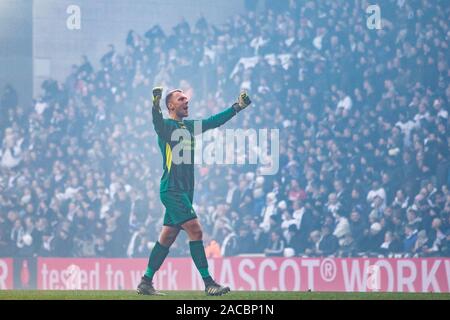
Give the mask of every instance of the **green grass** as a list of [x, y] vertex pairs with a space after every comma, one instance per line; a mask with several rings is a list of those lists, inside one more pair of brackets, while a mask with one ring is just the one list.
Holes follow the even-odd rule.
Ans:
[[0, 300], [450, 300], [450, 293], [351, 293], [329, 292], [257, 292], [239, 291], [233, 292], [221, 297], [208, 297], [201, 291], [163, 291], [168, 295], [164, 296], [144, 296], [138, 295], [133, 291], [53, 291], [23, 290], [0, 290]]

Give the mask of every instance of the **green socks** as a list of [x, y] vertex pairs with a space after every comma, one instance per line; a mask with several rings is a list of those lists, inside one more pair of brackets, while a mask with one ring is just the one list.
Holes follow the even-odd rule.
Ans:
[[[206, 280], [212, 279], [209, 273], [208, 268], [208, 262], [206, 258], [204, 246], [202, 239], [197, 241], [190, 241], [189, 245], [192, 258], [203, 279]], [[157, 241], [150, 255], [148, 264], [147, 269], [144, 276], [150, 280], [152, 280], [154, 275], [158, 270], [162, 264], [169, 252], [169, 248], [163, 246]]]
[[190, 241], [189, 243], [191, 255], [193, 260], [203, 279], [210, 277], [210, 275], [208, 269], [208, 264], [205, 253], [204, 245], [202, 240], [197, 240], [199, 241]]
[[144, 275], [146, 277], [150, 279], [151, 281], [155, 273], [160, 267], [164, 261], [169, 252], [169, 248], [161, 245], [158, 241], [156, 243], [150, 255], [148, 264], [147, 269]]

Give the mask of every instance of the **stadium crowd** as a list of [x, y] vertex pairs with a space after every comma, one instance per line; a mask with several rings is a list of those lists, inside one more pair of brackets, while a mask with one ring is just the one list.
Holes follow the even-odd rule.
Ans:
[[[247, 12], [232, 17], [224, 25], [215, 25], [202, 16], [192, 25], [182, 20], [168, 35], [157, 25], [142, 35], [130, 30], [126, 39], [126, 52], [118, 52], [112, 44], [100, 61], [101, 67], [95, 70], [86, 56], [74, 67], [63, 83], [48, 79], [42, 83], [43, 95], [30, 106], [19, 104], [20, 98], [11, 86], [4, 88], [0, 103], [0, 256], [117, 257], [147, 257], [162, 225], [163, 209], [159, 199], [159, 182], [162, 171], [161, 158], [151, 120], [151, 87], [182, 88], [190, 97], [191, 118], [203, 118], [230, 106], [241, 89], [249, 90], [254, 104], [227, 124], [227, 128], [276, 128], [280, 130], [279, 171], [274, 175], [262, 175], [259, 165], [199, 165], [196, 170], [195, 209], [205, 230], [204, 240], [208, 256], [213, 257], [246, 254], [263, 254], [267, 256], [450, 256], [450, 141], [449, 128], [450, 72], [448, 56], [450, 8], [445, 0], [384, 1], [381, 10], [383, 22], [381, 31], [367, 28], [366, 1], [300, 1], [266, 1], [264, 9], [256, 8], [255, 1], [246, 1]], [[181, 237], [172, 247], [170, 256], [188, 256], [187, 246], [179, 244], [187, 237]]]

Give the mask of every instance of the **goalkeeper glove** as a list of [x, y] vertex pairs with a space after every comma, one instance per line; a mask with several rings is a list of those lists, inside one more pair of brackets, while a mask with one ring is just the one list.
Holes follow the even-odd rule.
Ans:
[[251, 101], [246, 91], [243, 92], [239, 94], [238, 100], [233, 106], [237, 113], [238, 112], [239, 112], [247, 107], [251, 104]]
[[154, 87], [152, 92], [153, 96], [153, 107], [160, 109], [160, 102], [162, 95], [163, 87]]

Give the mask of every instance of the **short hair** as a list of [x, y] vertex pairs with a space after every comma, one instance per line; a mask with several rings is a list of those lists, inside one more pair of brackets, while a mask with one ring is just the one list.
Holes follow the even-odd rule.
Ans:
[[180, 89], [176, 89], [169, 91], [165, 98], [165, 103], [167, 108], [169, 108], [168, 106], [171, 98], [174, 93], [177, 92], [184, 92]]

